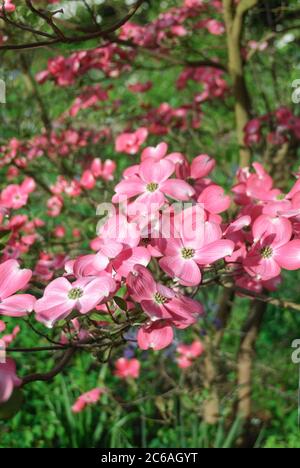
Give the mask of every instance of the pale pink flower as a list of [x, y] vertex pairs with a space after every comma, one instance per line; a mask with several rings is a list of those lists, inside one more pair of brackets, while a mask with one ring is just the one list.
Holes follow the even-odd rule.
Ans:
[[22, 382], [16, 375], [16, 367], [15, 363], [12, 359], [8, 358], [5, 363], [0, 363], [0, 403], [4, 403], [9, 400], [15, 388], [20, 386]]
[[8, 260], [0, 265], [0, 314], [15, 317], [20, 317], [25, 315], [33, 310], [35, 299], [32, 295], [26, 294], [15, 294], [16, 292], [25, 288], [29, 282], [32, 276], [32, 271], [27, 269], [20, 269], [19, 264], [16, 260]]
[[126, 198], [130, 199], [136, 197], [135, 204], [142, 210], [146, 210], [152, 207], [158, 209], [167, 201], [166, 196], [176, 200], [187, 201], [195, 194], [194, 190], [189, 184], [182, 180], [178, 179], [170, 179], [175, 170], [175, 165], [170, 161], [166, 159], [155, 162], [147, 158], [140, 166], [139, 171], [139, 175], [133, 176], [120, 182], [115, 188], [116, 194], [113, 198], [113, 202], [119, 202]]
[[44, 292], [44, 296], [36, 302], [35, 307], [36, 316], [37, 320], [43, 323], [51, 329], [57, 321], [65, 319], [75, 308], [81, 314], [86, 314], [95, 308], [101, 302], [109, 296], [116, 286], [114, 280], [108, 276], [102, 277], [97, 277], [81, 278], [72, 284], [65, 278], [58, 278], [50, 283], [46, 288]]

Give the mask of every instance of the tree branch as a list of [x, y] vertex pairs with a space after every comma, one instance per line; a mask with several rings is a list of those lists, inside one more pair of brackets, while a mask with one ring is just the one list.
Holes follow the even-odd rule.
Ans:
[[49, 381], [51, 380], [64, 370], [64, 369], [69, 363], [75, 354], [77, 350], [77, 349], [73, 347], [66, 351], [62, 358], [56, 366], [50, 371], [46, 373], [34, 373], [27, 376], [23, 378], [22, 383], [22, 387], [23, 387], [28, 384], [37, 381]]
[[[52, 17], [35, 8], [32, 4], [30, 0], [26, 0], [26, 3], [32, 12], [44, 19], [52, 28], [56, 35], [56, 37], [54, 37], [48, 41], [41, 41], [18, 44], [6, 44], [0, 46], [0, 50], [20, 50], [31, 49], [49, 46], [56, 44], [68, 44], [84, 42], [90, 40], [100, 38], [106, 39], [114, 32], [119, 29], [128, 21], [132, 18], [144, 2], [146, 0], [138, 0], [134, 6], [131, 9], [127, 15], [106, 29], [101, 29], [85, 35], [67, 37], [63, 33], [55, 24]], [[29, 26], [26, 26], [26, 30], [35, 34], [43, 35], [44, 33], [36, 30]], [[3, 14], [3, 20], [6, 21], [7, 16]]]

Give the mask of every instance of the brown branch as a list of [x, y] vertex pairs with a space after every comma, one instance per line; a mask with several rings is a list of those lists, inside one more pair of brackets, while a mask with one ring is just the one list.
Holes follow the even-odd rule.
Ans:
[[300, 312], [300, 304], [295, 303], [288, 300], [276, 298], [273, 298], [266, 295], [258, 295], [257, 293], [241, 288], [238, 287], [234, 289], [238, 293], [249, 298], [252, 298], [261, 302], [269, 304], [286, 309], [291, 309]]
[[62, 31], [57, 26], [53, 21], [53, 13], [45, 11], [45, 12], [34, 7], [32, 4], [31, 0], [26, 0], [26, 3], [29, 9], [40, 17], [46, 21], [46, 22], [51, 28], [56, 35], [63, 40], [64, 40], [65, 37]]
[[255, 352], [255, 346], [261, 327], [264, 315], [267, 308], [267, 303], [260, 302], [256, 300], [252, 305], [249, 317], [242, 329], [242, 337], [238, 354], [237, 365], [238, 400], [238, 415], [247, 420], [250, 420], [252, 409], [252, 374]]
[[26, 77], [27, 77], [29, 85], [31, 88], [33, 95], [34, 99], [35, 98], [40, 109], [41, 118], [45, 127], [46, 131], [50, 132], [51, 128], [52, 127], [50, 118], [48, 114], [48, 111], [45, 105], [42, 97], [39, 91], [36, 80], [35, 79], [31, 72], [30, 68], [26, 59], [25, 54], [19, 54], [21, 55], [20, 59], [22, 67]]
[[[103, 38], [107, 39], [112, 33], [119, 29], [128, 21], [132, 18], [144, 2], [146, 0], [138, 0], [134, 6], [131, 9], [127, 15], [106, 29], [99, 29], [99, 30], [85, 35], [68, 37], [64, 35], [62, 31], [53, 23], [53, 18], [44, 13], [40, 10], [37, 9], [32, 5], [31, 0], [26, 0], [26, 3], [33, 12], [44, 19], [52, 28], [56, 32], [56, 37], [48, 41], [39, 41], [31, 43], [19, 44], [8, 44], [0, 46], [0, 50], [16, 50], [31, 49], [48, 46], [56, 44], [61, 44], [65, 43], [68, 44], [84, 42], [92, 39]], [[35, 30], [28, 26], [28, 31], [35, 33], [40, 33]]]
[[49, 381], [51, 380], [64, 370], [64, 369], [69, 363], [75, 354], [77, 350], [77, 349], [73, 347], [66, 351], [62, 358], [56, 366], [50, 371], [46, 373], [36, 373], [30, 374], [22, 379], [22, 387], [30, 383], [37, 381]]

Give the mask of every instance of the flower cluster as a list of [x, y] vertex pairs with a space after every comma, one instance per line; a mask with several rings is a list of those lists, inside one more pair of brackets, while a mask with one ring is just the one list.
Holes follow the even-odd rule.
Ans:
[[[239, 169], [237, 176], [238, 182], [232, 189], [232, 198], [210, 178], [216, 162], [206, 154], [199, 155], [190, 163], [183, 153], [169, 152], [166, 142], [154, 147], [147, 147], [141, 153], [140, 162], [125, 169], [122, 179], [115, 187], [110, 214], [98, 225], [98, 236], [89, 244], [94, 252], [71, 259], [63, 255], [41, 254], [33, 271], [20, 269], [18, 261], [3, 255], [0, 267], [0, 315], [20, 318], [34, 312], [36, 320], [50, 328], [68, 321], [70, 330], [74, 330], [72, 337], [62, 336], [63, 343], [72, 339], [84, 341], [98, 338], [97, 329], [109, 326], [111, 315], [116, 310], [137, 327], [137, 342], [140, 349], [162, 350], [174, 341], [174, 329], [184, 329], [196, 323], [204, 313], [203, 305], [195, 299], [208, 274], [217, 274], [220, 283], [224, 275], [245, 294], [247, 290], [259, 293], [264, 289], [275, 290], [280, 282], [282, 270], [300, 269], [300, 185], [298, 179], [287, 194], [275, 188], [270, 176], [259, 163], [254, 163], [252, 168]], [[35, 187], [31, 179], [26, 179], [21, 186], [16, 186], [2, 191], [1, 200], [7, 212], [22, 207], [24, 198]], [[201, 343], [196, 342], [190, 347], [182, 345], [178, 347], [178, 366], [187, 368], [204, 351]], [[33, 224], [23, 215], [15, 215], [4, 226], [19, 233], [23, 228], [29, 235], [39, 224], [37, 219]], [[19, 384], [10, 361], [2, 374], [1, 367], [2, 402], [11, 392], [12, 386]], [[117, 363], [116, 375], [122, 378], [138, 377], [139, 367], [135, 362], [129, 364], [124, 358]], [[35, 283], [36, 278], [47, 283], [41, 297], [21, 293], [30, 282]], [[140, 143], [129, 134], [118, 141], [129, 153], [138, 151]], [[100, 160], [94, 160], [89, 170], [93, 177], [104, 171]], [[76, 403], [73, 411], [80, 411], [90, 400], [89, 394]], [[95, 312], [103, 315], [104, 321], [85, 321], [85, 317]], [[52, 190], [58, 200], [64, 183], [62, 179]], [[64, 236], [64, 228], [57, 225], [56, 237]], [[8, 346], [19, 330], [15, 330], [12, 336], [5, 340]], [[64, 267], [64, 274], [56, 278], [55, 271]], [[234, 200], [237, 210], [229, 210]], [[85, 181], [91, 180], [86, 172]], [[74, 232], [74, 236], [80, 236], [80, 232]]]
[[274, 112], [262, 116], [249, 121], [245, 128], [245, 144], [248, 146], [259, 145], [263, 140], [264, 133], [266, 133], [267, 142], [273, 145], [280, 146], [287, 142], [292, 138], [296, 140], [300, 140], [300, 119], [291, 112], [291, 110], [285, 107], [281, 107]]

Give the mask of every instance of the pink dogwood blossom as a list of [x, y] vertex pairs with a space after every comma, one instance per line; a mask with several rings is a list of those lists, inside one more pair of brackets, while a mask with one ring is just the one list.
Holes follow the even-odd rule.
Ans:
[[116, 145], [115, 147], [117, 152], [123, 152], [132, 155], [136, 155], [139, 150], [141, 146], [146, 140], [148, 136], [148, 130], [145, 128], [139, 128], [136, 132], [132, 133], [124, 133], [118, 136], [116, 140]]
[[165, 348], [171, 344], [174, 338], [174, 334], [172, 326], [165, 321], [159, 321], [159, 320], [152, 323], [146, 325], [139, 329], [137, 337], [139, 348], [143, 350], [152, 349], [156, 351], [160, 350]]
[[96, 388], [92, 390], [83, 394], [78, 398], [72, 407], [72, 412], [75, 413], [79, 413], [83, 411], [87, 406], [96, 404], [100, 399], [101, 395], [102, 395], [106, 392], [106, 388]]
[[204, 351], [204, 347], [201, 341], [200, 340], [196, 340], [191, 344], [189, 345], [185, 344], [181, 344], [177, 346], [177, 352], [179, 356], [177, 358], [177, 362], [179, 367], [183, 369], [190, 367], [193, 363], [194, 360], [202, 355]]
[[81, 314], [86, 314], [92, 310], [103, 300], [108, 297], [115, 288], [115, 281], [107, 275], [106, 277], [92, 277], [82, 278], [71, 284], [66, 278], [58, 278], [50, 283], [45, 289], [43, 297], [37, 301], [35, 305], [36, 319], [50, 328], [58, 321], [65, 318], [75, 309]]
[[[198, 226], [195, 233], [188, 232], [179, 225], [175, 236], [163, 240], [162, 244], [163, 257], [159, 262], [160, 267], [170, 276], [179, 281], [179, 283], [185, 286], [195, 286], [200, 284], [202, 276], [200, 270], [200, 266], [210, 265], [219, 260], [232, 254], [234, 250], [234, 244], [231, 240], [222, 239], [222, 231], [219, 225], [214, 222], [207, 221], [203, 221], [202, 225]], [[186, 219], [194, 212], [187, 209], [183, 215]]]
[[179, 328], [185, 328], [196, 322], [197, 318], [203, 314], [203, 308], [201, 304], [187, 297], [181, 295], [177, 295], [173, 290], [163, 285], [156, 283], [151, 273], [143, 266], [137, 265], [127, 279], [127, 283], [131, 297], [139, 303], [144, 311], [150, 318], [154, 322], [158, 320], [166, 320], [170, 323]]
[[155, 207], [160, 208], [165, 202], [167, 196], [176, 200], [188, 201], [194, 194], [194, 190], [189, 184], [182, 180], [178, 179], [170, 179], [175, 170], [174, 164], [170, 161], [166, 159], [154, 162], [148, 159], [141, 163], [139, 170], [139, 174], [131, 177], [120, 182], [115, 188], [116, 194], [113, 198], [113, 202], [121, 201], [126, 197], [129, 199], [139, 196], [134, 202], [140, 207]]
[[8, 358], [5, 363], [0, 363], [0, 403], [4, 403], [9, 400], [15, 388], [20, 386], [22, 382], [16, 375], [16, 364], [12, 359]]
[[115, 375], [121, 379], [136, 379], [139, 377], [141, 364], [140, 363], [137, 359], [127, 359], [123, 357], [118, 359], [115, 363]]
[[35, 299], [32, 295], [26, 294], [15, 294], [16, 292], [25, 288], [28, 284], [32, 276], [32, 271], [27, 269], [20, 269], [19, 263], [15, 260], [8, 260], [0, 265], [0, 314], [15, 317], [21, 317], [32, 311], [35, 303]]

